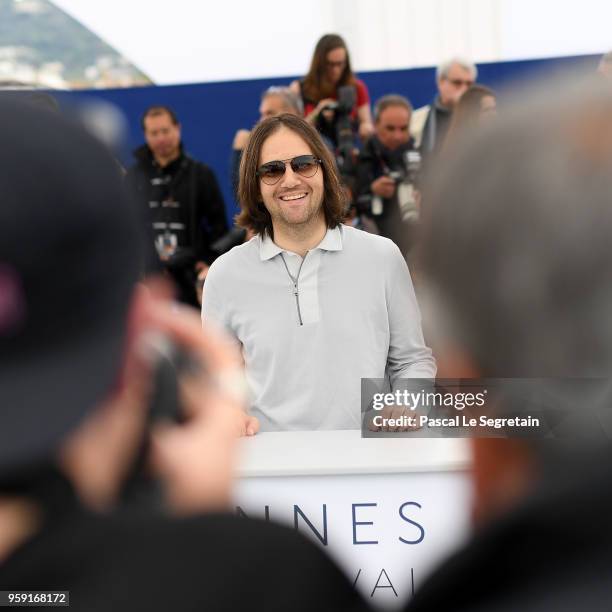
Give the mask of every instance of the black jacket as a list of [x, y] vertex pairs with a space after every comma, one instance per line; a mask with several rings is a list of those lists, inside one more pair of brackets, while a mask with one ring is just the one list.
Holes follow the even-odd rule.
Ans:
[[450, 125], [452, 115], [452, 111], [440, 103], [437, 97], [431, 105], [423, 130], [421, 141], [420, 150], [421, 155], [424, 160], [439, 152], [443, 144]]
[[159, 215], [163, 213], [161, 203], [167, 200], [177, 202], [173, 214], [179, 216], [186, 229], [179, 234], [176, 253], [168, 264], [168, 267], [190, 267], [197, 261], [213, 262], [215, 255], [208, 247], [228, 231], [224, 201], [213, 171], [206, 165], [195, 160], [185, 153], [181, 145], [180, 156], [163, 169], [156, 163], [148, 146], [143, 145], [133, 153], [137, 163], [129, 169], [126, 178], [136, 197], [148, 214], [153, 227], [154, 240], [160, 230], [156, 225], [160, 220]]
[[359, 155], [355, 168], [354, 195], [354, 202], [358, 212], [373, 219], [381, 235], [389, 238], [398, 244], [405, 238], [406, 230], [402, 220], [396, 197], [382, 200], [382, 214], [372, 215], [372, 200], [371, 183], [377, 178], [395, 171], [405, 174], [404, 153], [414, 149], [412, 138], [405, 144], [392, 151], [384, 147], [376, 136], [368, 139]]

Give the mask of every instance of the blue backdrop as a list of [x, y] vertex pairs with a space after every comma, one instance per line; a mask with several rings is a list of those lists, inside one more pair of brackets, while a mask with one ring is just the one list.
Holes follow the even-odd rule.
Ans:
[[[131, 151], [143, 142], [140, 124], [140, 117], [144, 109], [153, 104], [170, 105], [177, 113], [182, 125], [183, 142], [187, 151], [194, 157], [208, 164], [215, 171], [226, 201], [228, 220], [237, 212], [230, 185], [229, 164], [232, 140], [237, 129], [251, 127], [257, 120], [261, 92], [271, 85], [289, 84], [296, 77], [290, 77], [169, 86], [154, 86], [124, 89], [88, 90], [54, 93], [62, 105], [79, 104], [88, 99], [98, 98], [112, 103], [122, 110], [128, 121], [129, 129], [119, 156], [125, 165], [131, 165]], [[413, 69], [358, 73], [369, 88], [372, 101], [387, 93], [398, 93], [408, 97], [416, 108], [430, 102], [436, 93], [434, 68]], [[479, 64], [479, 82], [498, 89], [514, 81], [561, 69], [579, 66], [595, 71], [599, 55]]]

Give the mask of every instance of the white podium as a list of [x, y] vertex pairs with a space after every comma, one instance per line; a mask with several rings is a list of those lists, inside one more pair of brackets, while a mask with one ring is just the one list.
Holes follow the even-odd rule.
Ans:
[[238, 513], [266, 519], [295, 527], [321, 546], [338, 562], [349, 578], [372, 604], [390, 608], [404, 603], [433, 567], [459, 545], [468, 533], [470, 488], [469, 478], [470, 454], [465, 440], [408, 438], [362, 439], [358, 430], [335, 431], [262, 433], [242, 440], [239, 477], [235, 492], [235, 503]]

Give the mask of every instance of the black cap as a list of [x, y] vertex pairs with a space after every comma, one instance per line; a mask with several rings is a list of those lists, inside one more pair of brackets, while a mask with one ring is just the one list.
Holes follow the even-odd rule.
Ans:
[[112, 390], [121, 364], [129, 301], [141, 267], [142, 242], [135, 209], [125, 192], [118, 165], [99, 141], [59, 115], [10, 100], [0, 100], [0, 132], [4, 137], [0, 150], [0, 476], [52, 457], [65, 435]]

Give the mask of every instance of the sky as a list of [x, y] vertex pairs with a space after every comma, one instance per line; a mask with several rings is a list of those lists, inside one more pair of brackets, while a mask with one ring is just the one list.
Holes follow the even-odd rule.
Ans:
[[158, 84], [205, 82], [296, 75], [306, 73], [316, 40], [326, 32], [338, 32], [346, 38], [356, 71], [434, 66], [455, 50], [477, 62], [592, 54], [612, 49], [612, 2], [608, 0], [582, 0], [578, 3], [541, 0], [312, 0], [307, 3], [263, 3], [250, 0], [225, 0], [221, 2], [204, 2], [197, 0], [105, 0], [104, 4], [78, 0], [53, 0], [55, 4], [80, 21], [114, 47]]

